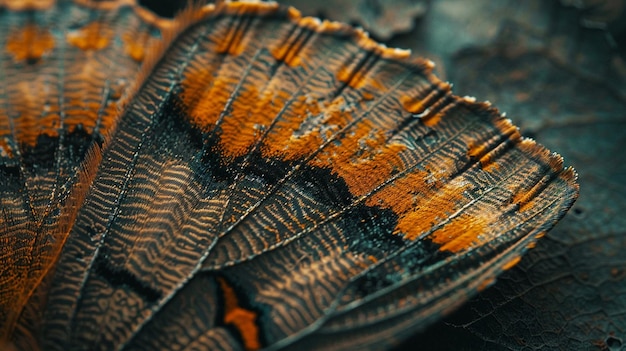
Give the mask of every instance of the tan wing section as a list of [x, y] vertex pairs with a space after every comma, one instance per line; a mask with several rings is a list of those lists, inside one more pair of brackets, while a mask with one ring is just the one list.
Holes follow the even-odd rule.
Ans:
[[[69, 201], [71, 190], [78, 181], [80, 166], [94, 147], [98, 149], [115, 124], [126, 94], [134, 85], [145, 57], [160, 40], [160, 29], [168, 24], [125, 1], [93, 3], [88, 2], [22, 1], [0, 1], [0, 192], [1, 196], [0, 237], [1, 243], [0, 260], [2, 268], [0, 283], [0, 339], [6, 338], [35, 288], [57, 258], [72, 222], [74, 210], [70, 205], [81, 201], [77, 198]], [[91, 167], [97, 167], [99, 160], [91, 160]]]
[[[89, 188], [82, 188], [68, 230], [70, 234], [56, 266], [40, 331], [42, 348], [53, 350], [78, 349], [162, 350], [207, 349], [224, 350], [383, 349], [431, 323], [494, 281], [498, 274], [514, 265], [525, 251], [560, 219], [578, 196], [575, 171], [563, 167], [561, 158], [522, 135], [490, 105], [451, 94], [450, 86], [433, 76], [431, 62], [376, 44], [362, 32], [340, 24], [299, 17], [299, 12], [270, 3], [236, 2], [189, 11], [172, 24], [181, 30], [166, 49], [149, 58], [155, 65], [142, 69], [128, 104], [112, 119], [110, 136], [101, 152], [95, 150], [80, 175]], [[105, 28], [85, 29], [85, 33], [100, 33], [92, 40], [68, 39], [99, 52]], [[24, 219], [42, 212], [18, 196]], [[6, 194], [15, 194], [29, 188], [17, 182]], [[27, 345], [22, 336], [13, 335], [17, 345]], [[27, 178], [19, 168], [14, 171], [18, 179]], [[6, 133], [14, 140], [22, 140], [18, 133]]]

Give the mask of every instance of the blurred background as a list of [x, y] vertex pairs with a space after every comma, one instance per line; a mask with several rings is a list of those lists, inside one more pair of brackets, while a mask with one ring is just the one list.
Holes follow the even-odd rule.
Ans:
[[[365, 28], [372, 37], [393, 47], [406, 48], [435, 62], [437, 76], [454, 84], [454, 93], [490, 101], [519, 126], [523, 135], [533, 138], [564, 157], [566, 164], [574, 166], [579, 173], [580, 197], [568, 215], [524, 257], [521, 263], [501, 276], [498, 281], [459, 310], [400, 346], [396, 350], [626, 350], [626, 0], [352, 0], [286, 0], [278, 2], [297, 7], [303, 14], [346, 22]], [[187, 1], [155, 1], [143, 0], [143, 4], [163, 16], [173, 16]]]

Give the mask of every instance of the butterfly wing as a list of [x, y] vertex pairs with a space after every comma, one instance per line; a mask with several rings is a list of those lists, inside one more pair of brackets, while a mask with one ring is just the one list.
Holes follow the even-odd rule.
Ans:
[[80, 167], [88, 158], [93, 165], [94, 151], [102, 145], [104, 138], [114, 127], [125, 96], [131, 87], [150, 48], [159, 41], [159, 30], [151, 21], [150, 14], [140, 17], [131, 6], [120, 3], [91, 3], [5, 1], [0, 4], [0, 137], [0, 193], [2, 214], [0, 224], [2, 274], [0, 285], [0, 339], [5, 338], [16, 322], [28, 300], [58, 257], [75, 215], [75, 204], [80, 202], [80, 191], [70, 191], [79, 183]]
[[77, 212], [51, 284], [42, 330], [44, 349], [379, 349], [389, 346], [432, 322], [493, 282], [498, 274], [518, 262], [520, 255], [561, 218], [577, 196], [574, 171], [563, 167], [561, 158], [520, 135], [515, 127], [487, 104], [452, 95], [449, 85], [432, 76], [430, 62], [409, 57], [406, 52], [382, 47], [348, 26], [300, 17], [296, 11], [265, 3], [235, 3], [206, 8], [172, 42], [122, 112], [91, 176], [78, 173], [91, 183]]

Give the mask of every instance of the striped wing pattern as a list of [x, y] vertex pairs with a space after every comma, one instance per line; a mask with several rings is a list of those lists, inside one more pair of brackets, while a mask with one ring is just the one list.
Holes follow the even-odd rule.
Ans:
[[374, 43], [364, 33], [344, 25], [300, 17], [297, 11], [269, 3], [227, 3], [188, 10], [173, 21], [160, 20], [131, 2], [41, 2], [20, 6], [10, 1], [0, 4], [0, 76], [0, 191], [2, 195], [0, 309], [2, 338], [22, 349], [69, 350], [248, 350], [385, 349], [422, 329], [494, 281], [498, 274], [516, 264], [527, 249], [563, 216], [578, 194], [575, 171], [563, 167], [561, 158], [521, 134], [489, 104], [451, 94], [450, 86], [433, 76], [431, 62]]

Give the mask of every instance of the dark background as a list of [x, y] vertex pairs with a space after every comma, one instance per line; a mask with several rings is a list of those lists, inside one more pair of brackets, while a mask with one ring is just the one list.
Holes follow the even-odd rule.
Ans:
[[[562, 155], [579, 173], [580, 197], [568, 215], [513, 268], [498, 279], [497, 283], [473, 299], [458, 311], [400, 346], [398, 350], [626, 350], [626, 0], [608, 0], [471, 0], [285, 0], [280, 2], [296, 6], [305, 14], [342, 21], [365, 27], [373, 37], [391, 46], [412, 49], [415, 54], [427, 57], [436, 62], [439, 78], [453, 82], [456, 95], [467, 95], [492, 102], [521, 128], [523, 135], [531, 137]], [[186, 1], [146, 1], [142, 2], [161, 15], [172, 16]]]

